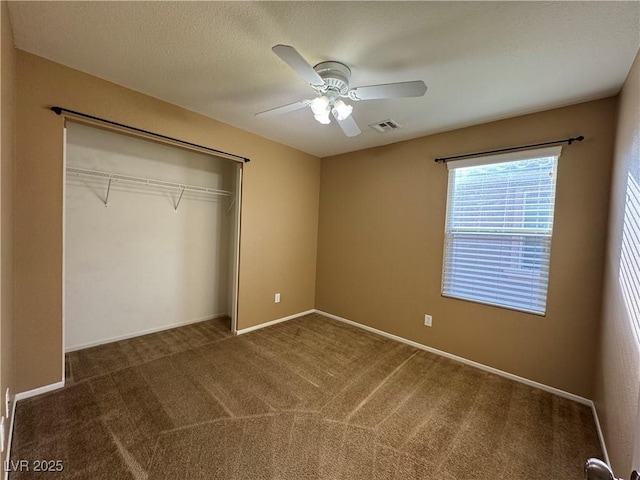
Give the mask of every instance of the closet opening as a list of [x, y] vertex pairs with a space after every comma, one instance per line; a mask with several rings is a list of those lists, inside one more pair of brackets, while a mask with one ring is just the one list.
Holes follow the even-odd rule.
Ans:
[[64, 353], [201, 322], [236, 332], [242, 177], [242, 163], [225, 158], [80, 122], [65, 120], [64, 185], [63, 347]]

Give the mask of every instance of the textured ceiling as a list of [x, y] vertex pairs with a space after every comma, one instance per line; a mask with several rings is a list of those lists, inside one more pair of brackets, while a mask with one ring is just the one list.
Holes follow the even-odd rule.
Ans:
[[[192, 2], [8, 2], [17, 47], [321, 157], [422, 136], [432, 133], [612, 95], [620, 89], [640, 43], [640, 2]], [[429, 89], [424, 97], [356, 102], [353, 115], [362, 130], [360, 137], [346, 138], [335, 121], [330, 126], [317, 123], [308, 109], [268, 118], [254, 117], [256, 112], [313, 97], [312, 89], [270, 50], [274, 44], [291, 44], [312, 64], [335, 59], [351, 66], [353, 86], [424, 79]], [[381, 135], [366, 125], [391, 118], [404, 128]]]

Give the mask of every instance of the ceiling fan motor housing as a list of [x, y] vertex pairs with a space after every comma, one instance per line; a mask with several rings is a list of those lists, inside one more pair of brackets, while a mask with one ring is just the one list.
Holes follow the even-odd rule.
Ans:
[[330, 61], [322, 62], [313, 67], [314, 69], [324, 81], [325, 85], [318, 88], [318, 90], [325, 94], [328, 91], [335, 91], [341, 96], [346, 96], [348, 92], [351, 73], [350, 68], [340, 62]]

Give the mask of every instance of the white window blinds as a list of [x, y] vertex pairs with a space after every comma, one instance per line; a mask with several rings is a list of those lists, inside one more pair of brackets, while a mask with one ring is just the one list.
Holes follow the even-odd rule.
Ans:
[[448, 162], [449, 177], [442, 284], [442, 295], [504, 307], [541, 315], [545, 313], [548, 282], [555, 193], [557, 160], [561, 151], [561, 146]]

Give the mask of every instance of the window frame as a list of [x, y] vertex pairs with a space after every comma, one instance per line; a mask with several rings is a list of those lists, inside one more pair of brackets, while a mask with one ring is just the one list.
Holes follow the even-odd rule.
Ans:
[[[441, 279], [441, 297], [466, 301], [514, 311], [522, 312], [538, 316], [546, 316], [548, 305], [548, 298], [550, 278], [551, 252], [557, 192], [557, 179], [558, 165], [562, 146], [550, 147], [456, 160], [447, 163], [448, 179]], [[452, 221], [453, 186], [455, 171], [462, 168], [487, 166], [502, 163], [541, 159], [553, 158], [552, 170], [553, 174], [553, 181], [550, 187], [551, 194], [549, 227], [541, 228], [539, 224], [535, 227], [525, 227], [526, 209], [522, 210], [522, 228], [504, 227], [496, 227], [489, 230], [478, 227], [471, 227], [452, 229], [450, 225]], [[487, 240], [492, 236], [511, 235], [514, 242], [521, 242], [520, 266], [513, 267], [521, 271], [524, 267], [525, 261], [526, 237], [530, 236], [536, 240], [544, 250], [536, 256], [536, 260], [543, 268], [542, 278], [533, 284], [540, 293], [536, 296], [531, 294], [531, 308], [525, 308], [516, 302], [508, 303], [487, 300], [487, 295], [460, 294], [460, 283], [464, 288], [464, 281], [459, 281], [460, 271], [458, 275], [458, 280], [452, 279], [455, 253], [449, 251], [453, 247], [455, 235], [465, 235], [478, 235], [479, 240]], [[517, 205], [525, 207], [526, 199], [534, 192], [523, 192], [522, 198]], [[508, 254], [500, 257], [494, 268], [499, 267], [503, 260], [516, 257]], [[513, 282], [503, 281], [502, 285], [497, 286], [514, 286]], [[468, 282], [470, 288], [477, 288], [476, 283]], [[538, 305], [532, 304], [535, 299], [540, 300]], [[503, 205], [507, 205], [508, 199], [504, 198]], [[457, 284], [458, 292], [453, 291]]]

